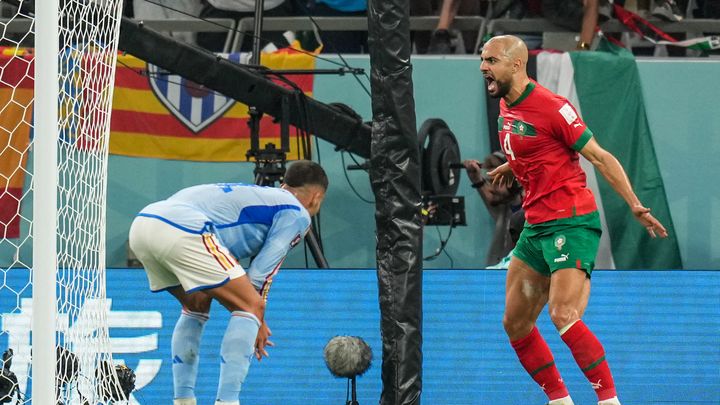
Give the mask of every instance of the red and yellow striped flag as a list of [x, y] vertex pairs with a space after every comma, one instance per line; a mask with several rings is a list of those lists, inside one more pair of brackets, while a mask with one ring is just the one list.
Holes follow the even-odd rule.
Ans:
[[[119, 55], [111, 124], [110, 153], [129, 156], [181, 160], [204, 161], [246, 161], [246, 153], [250, 146], [250, 136], [248, 124], [248, 109], [246, 105], [202, 87], [177, 75], [169, 74], [130, 55]], [[274, 53], [262, 55], [262, 64], [273, 69], [312, 69], [315, 65], [315, 56], [286, 48]], [[280, 147], [280, 128], [268, 115], [261, 119], [260, 142], [261, 147], [270, 141]], [[312, 75], [300, 75], [287, 77], [294, 82], [309, 96], [312, 91]], [[297, 142], [291, 142], [288, 159], [298, 159]], [[240, 62], [241, 54], [230, 54], [228, 59]]]
[[25, 168], [29, 152], [33, 99], [33, 58], [24, 56], [24, 52], [19, 52], [14, 48], [1, 48], [0, 53], [0, 238], [16, 238], [20, 236], [20, 205], [23, 194], [23, 187], [26, 173]]

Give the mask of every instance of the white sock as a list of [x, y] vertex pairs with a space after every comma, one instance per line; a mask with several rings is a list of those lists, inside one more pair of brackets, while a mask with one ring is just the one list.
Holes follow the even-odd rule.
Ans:
[[177, 399], [174, 399], [173, 404], [174, 405], [196, 405], [196, 398], [181, 398]]
[[598, 402], [598, 405], [621, 405], [617, 396], [616, 396], [609, 399]]
[[547, 405], [574, 405], [574, 404], [570, 396], [565, 397], [549, 401]]
[[561, 336], [571, 328], [575, 323], [579, 321], [579, 319], [578, 319], [565, 326], [558, 331], [560, 336]]

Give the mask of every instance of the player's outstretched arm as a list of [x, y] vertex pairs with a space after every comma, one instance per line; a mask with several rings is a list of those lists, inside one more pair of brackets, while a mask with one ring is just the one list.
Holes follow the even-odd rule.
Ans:
[[603, 149], [593, 137], [587, 143], [580, 152], [586, 159], [588, 159], [610, 184], [615, 191], [623, 198], [630, 207], [634, 216], [646, 229], [651, 237], [659, 236], [664, 238], [668, 235], [666, 230], [660, 222], [650, 214], [650, 209], [643, 206], [634, 192], [625, 171], [617, 159], [609, 152]]

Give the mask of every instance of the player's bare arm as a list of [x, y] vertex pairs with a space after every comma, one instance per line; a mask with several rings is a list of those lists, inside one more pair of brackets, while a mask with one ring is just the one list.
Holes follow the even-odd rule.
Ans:
[[619, 162], [612, 154], [601, 147], [594, 138], [591, 138], [580, 152], [605, 178], [616, 192], [623, 198], [630, 207], [634, 216], [646, 229], [651, 237], [659, 236], [664, 238], [668, 235], [666, 230], [660, 222], [650, 214], [650, 209], [643, 206], [634, 192], [627, 176], [623, 168]]

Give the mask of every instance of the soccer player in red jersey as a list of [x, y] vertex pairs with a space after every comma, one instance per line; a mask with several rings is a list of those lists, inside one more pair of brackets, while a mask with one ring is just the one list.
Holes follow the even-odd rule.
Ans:
[[488, 173], [495, 183], [509, 183], [517, 179], [526, 191], [523, 205], [526, 215], [526, 223], [509, 264], [506, 282], [506, 298], [503, 326], [522, 365], [548, 396], [550, 404], [574, 404], [555, 365], [551, 351], [535, 325], [539, 313], [547, 303], [551, 320], [595, 391], [600, 405], [620, 405], [602, 345], [581, 319], [588, 302], [590, 291], [590, 275], [593, 269], [601, 232], [599, 216], [593, 194], [587, 187], [585, 174], [579, 163], [579, 154], [588, 159], [627, 203], [636, 219], [643, 225], [651, 236], [667, 237], [667, 232], [663, 226], [637, 198], [623, 168], [613, 155], [601, 148], [574, 108], [566, 99], [551, 92], [529, 78], [526, 69], [528, 51], [523, 41], [512, 35], [491, 38], [483, 47], [481, 68], [490, 96], [500, 98], [499, 137], [508, 162]]

